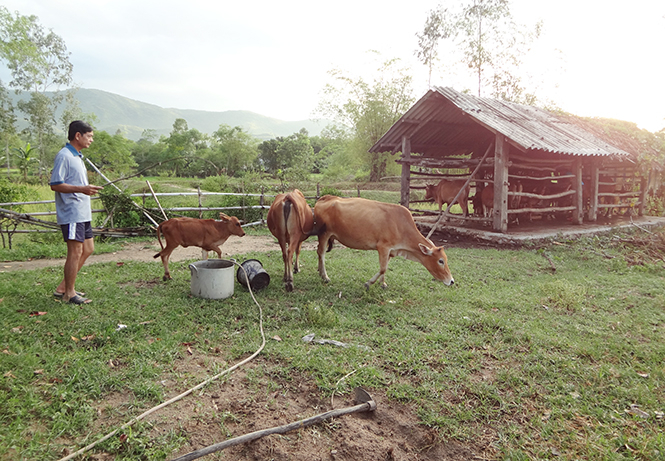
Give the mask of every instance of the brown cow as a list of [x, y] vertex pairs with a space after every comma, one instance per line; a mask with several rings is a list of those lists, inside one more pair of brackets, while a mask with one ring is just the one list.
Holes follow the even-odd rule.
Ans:
[[[483, 210], [483, 217], [492, 217], [492, 214], [494, 206], [494, 187], [493, 184], [485, 187], [481, 192], [481, 202]], [[517, 195], [511, 195], [509, 201], [509, 209], [516, 209], [520, 207], [521, 197]], [[514, 181], [509, 184], [509, 191], [521, 193], [523, 189], [522, 183], [518, 181]]]
[[[161, 257], [165, 272], [163, 280], [171, 279], [168, 265], [170, 256], [173, 250], [179, 246], [195, 246], [207, 251], [215, 251], [221, 260], [221, 251], [219, 246], [223, 245], [230, 235], [236, 235], [241, 237], [245, 235], [238, 218], [228, 216], [220, 212], [220, 220], [191, 218], [187, 217], [173, 218], [163, 222], [157, 227], [157, 237], [162, 250], [153, 257], [156, 258]], [[163, 246], [160, 236], [160, 232], [164, 235], [166, 242], [166, 247]]]
[[[284, 277], [285, 289], [289, 292], [293, 290], [293, 273], [299, 272], [299, 256], [302, 244], [309, 236], [314, 224], [312, 209], [307, 203], [304, 196], [300, 190], [296, 189], [292, 192], [287, 194], [279, 194], [275, 199], [269, 210], [267, 218], [267, 224], [270, 231], [277, 239], [281, 247], [284, 264]], [[295, 261], [292, 260], [295, 253]]]
[[390, 257], [401, 256], [419, 262], [438, 280], [450, 285], [454, 283], [443, 247], [437, 247], [419, 232], [408, 209], [400, 205], [386, 203], [359, 198], [343, 198], [327, 195], [319, 199], [315, 205], [314, 212], [319, 242], [317, 251], [319, 259], [319, 273], [325, 282], [329, 282], [325, 267], [325, 252], [327, 246], [329, 251], [332, 246], [332, 238], [350, 248], [364, 250], [378, 250], [380, 269], [365, 285], [367, 289], [379, 279], [385, 289], [385, 275]]
[[[441, 213], [443, 204], [450, 204], [460, 190], [464, 187], [466, 180], [451, 180], [443, 178], [437, 185], [426, 184], [425, 200], [434, 200], [438, 205], [439, 209], [439, 213]], [[470, 188], [468, 184], [456, 202], [462, 207], [464, 217], [468, 216], [468, 199]]]

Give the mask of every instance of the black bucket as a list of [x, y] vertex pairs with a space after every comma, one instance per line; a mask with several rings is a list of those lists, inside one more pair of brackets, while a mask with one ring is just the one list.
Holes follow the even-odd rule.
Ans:
[[[263, 267], [260, 261], [252, 258], [241, 263], [242, 268], [238, 268], [237, 273], [237, 279], [240, 284], [248, 289], [247, 278], [249, 279], [252, 291], [258, 291], [268, 286], [270, 282], [270, 277]], [[245, 272], [247, 273], [247, 277], [245, 276]]]

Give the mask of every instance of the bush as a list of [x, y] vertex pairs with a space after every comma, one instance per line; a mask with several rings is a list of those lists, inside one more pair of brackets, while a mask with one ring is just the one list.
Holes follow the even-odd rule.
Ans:
[[[112, 188], [104, 188], [99, 194], [103, 204], [108, 213], [112, 213], [112, 218], [113, 226], [117, 228], [131, 228], [148, 227], [152, 224], [137, 207], [136, 204], [129, 195]], [[96, 220], [96, 226], [101, 226], [106, 219], [106, 215], [99, 215]]]

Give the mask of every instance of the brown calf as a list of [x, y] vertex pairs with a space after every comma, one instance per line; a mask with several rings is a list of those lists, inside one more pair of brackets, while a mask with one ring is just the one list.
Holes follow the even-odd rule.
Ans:
[[[437, 185], [426, 184], [426, 189], [425, 200], [434, 200], [438, 205], [439, 209], [439, 213], [441, 213], [443, 204], [450, 204], [461, 189], [465, 186], [466, 180], [451, 180], [443, 178]], [[468, 197], [470, 189], [469, 184], [459, 196], [457, 201], [460, 205], [463, 211], [464, 216], [468, 216]]]
[[[312, 209], [307, 203], [304, 196], [300, 190], [296, 189], [292, 192], [287, 194], [279, 194], [275, 199], [269, 210], [267, 218], [267, 224], [270, 231], [277, 239], [281, 247], [284, 265], [284, 275], [283, 279], [286, 291], [293, 291], [293, 273], [299, 272], [299, 256], [302, 244], [309, 236], [312, 230], [314, 222]], [[292, 260], [295, 253], [295, 261]]]
[[[163, 279], [167, 280], [171, 279], [168, 265], [170, 256], [173, 250], [179, 246], [187, 247], [195, 246], [207, 251], [215, 251], [221, 260], [221, 251], [219, 247], [233, 234], [241, 237], [245, 235], [239, 220], [235, 217], [230, 217], [220, 212], [220, 220], [206, 219], [198, 219], [185, 217], [179, 218], [173, 218], [163, 222], [157, 227], [157, 237], [162, 250], [153, 257], [156, 258], [161, 257], [165, 271]], [[160, 232], [164, 235], [166, 242], [166, 247], [163, 246], [160, 236]]]

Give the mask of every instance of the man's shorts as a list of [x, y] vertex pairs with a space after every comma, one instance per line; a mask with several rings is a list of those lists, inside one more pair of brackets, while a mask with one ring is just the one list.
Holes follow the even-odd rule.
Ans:
[[93, 234], [91, 224], [91, 222], [83, 222], [85, 223], [80, 223], [64, 224], [60, 226], [62, 230], [63, 237], [65, 242], [69, 240], [74, 240], [80, 242], [84, 242], [85, 239], [89, 239], [93, 238]]

